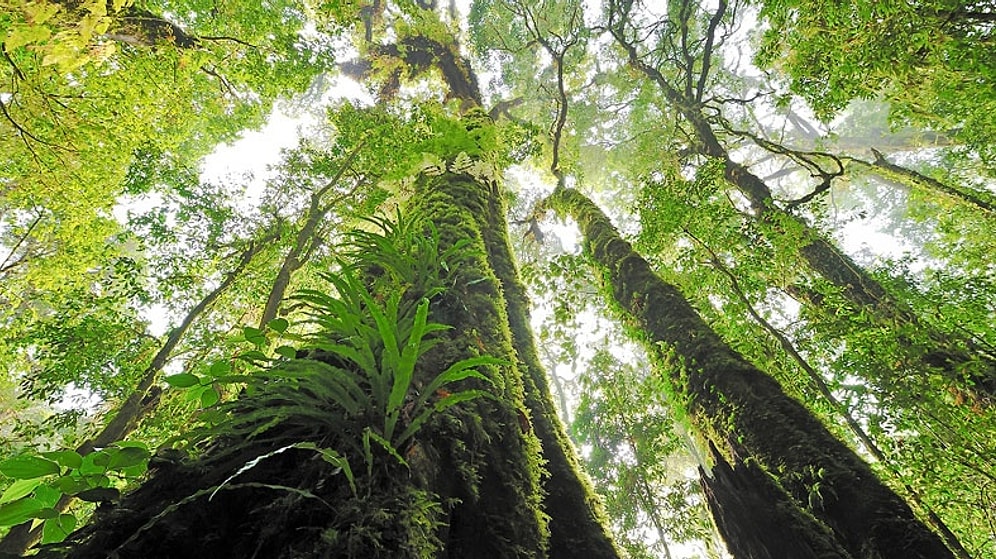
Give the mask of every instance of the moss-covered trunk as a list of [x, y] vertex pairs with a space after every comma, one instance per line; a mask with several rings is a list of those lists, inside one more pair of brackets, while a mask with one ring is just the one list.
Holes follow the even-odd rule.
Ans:
[[[549, 518], [549, 546], [544, 555], [553, 558], [583, 557], [590, 558], [610, 558], [620, 556], [612, 543], [593, 491], [579, 470], [577, 459], [556, 412], [544, 372], [537, 357], [528, 320], [528, 311], [524, 288], [518, 278], [507, 235], [503, 198], [497, 184], [479, 181], [469, 176], [448, 173], [429, 180], [415, 198], [418, 213], [431, 219], [438, 227], [444, 243], [470, 238], [480, 247], [481, 261], [462, 266], [453, 287], [455, 296], [441, 320], [453, 325], [462, 343], [473, 348], [485, 348], [488, 353], [506, 356], [514, 365], [515, 373], [504, 380], [508, 405], [491, 436], [537, 438], [542, 450], [533, 445], [524, 450], [495, 447], [486, 459], [489, 464], [526, 469], [521, 471], [495, 472], [508, 479], [516, 479], [526, 475], [542, 475], [541, 487], [529, 487], [530, 497], [542, 498], [541, 513]], [[486, 499], [483, 493], [479, 502], [471, 505], [481, 524], [466, 533], [468, 539], [478, 545], [485, 541], [480, 533], [517, 515], [523, 504]], [[501, 548], [468, 548], [451, 557], [505, 557]]]
[[[877, 559], [944, 558], [953, 557], [937, 537], [918, 520], [903, 500], [879, 481], [867, 465], [854, 452], [834, 437], [807, 409], [784, 393], [778, 383], [737, 354], [712, 331], [677, 289], [658, 278], [647, 263], [618, 234], [605, 215], [588, 199], [572, 189], [558, 189], [548, 200], [549, 206], [578, 220], [587, 248], [602, 272], [613, 297], [646, 335], [654, 359], [668, 372], [677, 399], [684, 405], [694, 426], [723, 452], [726, 462], [755, 462], [774, 478], [787, 495], [771, 491], [762, 501], [770, 504], [744, 518], [745, 509], [728, 504], [723, 509], [733, 517], [720, 520], [719, 526], [743, 526], [763, 515], [771, 516], [759, 524], [784, 525], [784, 518], [794, 519], [782, 532], [757, 534], [742, 530], [737, 534], [775, 540], [761, 544], [772, 550], [783, 548], [783, 538], [795, 538], [800, 549], [811, 549], [815, 556]], [[718, 486], [737, 489], [737, 485], [720, 480]], [[727, 529], [726, 538], [735, 541], [739, 536]], [[729, 467], [720, 463], [719, 474]], [[739, 489], [753, 491], [748, 485]]]
[[[66, 555], [74, 558], [114, 556], [155, 557], [447, 557], [530, 558], [555, 557], [618, 558], [592, 493], [576, 466], [576, 459], [559, 422], [532, 346], [523, 295], [510, 254], [499, 187], [491, 181], [446, 171], [443, 175], [421, 176], [405, 212], [433, 225], [422, 233], [436, 237], [440, 253], [461, 244], [445, 264], [446, 290], [419, 294], [417, 286], [394, 284], [387, 264], [365, 268], [370, 293], [356, 312], [390, 299], [393, 291], [426, 298], [430, 320], [451, 327], [436, 334], [437, 342], [419, 361], [400, 416], [399, 429], [411, 424], [423, 391], [430, 407], [459, 391], [477, 389], [492, 396], [472, 398], [431, 417], [408, 442], [398, 443], [396, 456], [365, 433], [380, 433], [376, 410], [350, 412], [321, 399], [306, 409], [288, 391], [264, 402], [279, 409], [252, 408], [260, 392], [248, 392], [232, 413], [249, 410], [274, 422], [250, 423], [248, 429], [223, 428], [200, 460], [158, 463], [150, 480], [115, 506], [100, 511], [95, 523], [72, 537]], [[458, 361], [485, 355], [500, 359], [501, 365], [483, 364], [477, 368], [488, 381], [469, 379], [434, 390], [428, 386], [439, 373]], [[300, 349], [295, 360], [314, 372], [315, 361], [346, 370], [357, 367], [325, 349]], [[315, 447], [335, 450], [348, 459], [357, 483], [351, 489], [344, 474]], [[291, 378], [295, 392], [319, 393], [322, 387]], [[275, 376], [260, 385], [263, 392], [286, 380]]]
[[715, 132], [699, 101], [674, 87], [659, 69], [641, 59], [635, 46], [625, 41], [620, 27], [612, 30], [618, 44], [623, 47], [631, 64], [661, 88], [663, 95], [694, 130], [696, 152], [700, 154], [723, 162], [725, 178], [747, 198], [755, 218], [769, 225], [771, 230], [785, 233], [798, 240], [798, 254], [811, 270], [839, 289], [850, 302], [887, 329], [899, 325], [926, 332], [927, 341], [921, 351], [920, 370], [925, 373], [940, 372], [952, 383], [977, 395], [979, 399], [990, 403], [996, 396], [996, 358], [987, 351], [980, 351], [970, 336], [958, 336], [943, 332], [920, 319], [903, 301], [889, 293], [884, 286], [803, 219], [778, 207], [767, 184], [743, 165], [732, 160]]
[[[960, 340], [923, 321], [902, 301], [893, 295], [863, 268], [802, 219], [776, 206], [771, 192], [766, 183], [744, 166], [731, 160], [708, 124], [700, 114], [686, 111], [686, 117], [693, 123], [702, 146], [702, 154], [724, 160], [725, 176], [749, 201], [757, 219], [770, 225], [769, 229], [786, 232], [798, 238], [798, 254], [810, 269], [832, 285], [839, 288], [848, 301], [884, 327], [906, 326], [912, 330], [926, 332], [927, 338], [920, 352], [920, 369], [925, 372], [938, 371], [957, 387], [969, 389], [983, 399], [996, 398], [996, 360], [988, 353], [978, 350], [970, 337]], [[902, 345], [913, 345], [909, 339], [901, 339]]]

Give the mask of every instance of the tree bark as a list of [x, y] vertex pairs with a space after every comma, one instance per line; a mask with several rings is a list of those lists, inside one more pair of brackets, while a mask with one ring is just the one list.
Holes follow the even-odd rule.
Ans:
[[559, 416], [549, 385], [547, 374], [540, 361], [529, 321], [529, 303], [525, 288], [520, 280], [508, 239], [504, 201], [500, 194], [489, 198], [486, 211], [479, 215], [490, 264], [501, 284], [516, 355], [524, 371], [525, 396], [534, 429], [542, 444], [547, 473], [544, 482], [544, 510], [550, 517], [550, 559], [583, 557], [592, 559], [618, 557], [619, 553], [612, 542], [602, 505], [594, 498], [594, 490], [589, 479], [582, 471], [580, 463]]
[[962, 349], [961, 345], [973, 346], [972, 340], [960, 340], [921, 321], [903, 302], [892, 295], [865, 270], [831, 243], [824, 235], [810, 227], [805, 220], [778, 207], [767, 184], [743, 165], [732, 160], [713, 130], [700, 102], [679, 90], [659, 70], [642, 59], [634, 45], [625, 40], [621, 24], [617, 22], [611, 30], [616, 41], [626, 52], [629, 64], [659, 86], [665, 98], [692, 127], [698, 154], [723, 161], [725, 178], [747, 198], [756, 219], [774, 225], [777, 230], [793, 229], [800, 239], [798, 253], [812, 270], [840, 289], [847, 298], [883, 325], [892, 326], [899, 322], [917, 329], [929, 331], [933, 346], [922, 357], [921, 370], [927, 375], [933, 370], [941, 372], [950, 382], [977, 395], [979, 401], [989, 401], [996, 397], [996, 359], [982, 352]]
[[[651, 354], [667, 372], [677, 400], [681, 401], [697, 429], [727, 455], [739, 457], [745, 464], [754, 459], [792, 498], [776, 500], [774, 506], [755, 511], [754, 515], [772, 515], [764, 522], [783, 523], [778, 516], [791, 511], [790, 534], [741, 532], [741, 538], [752, 535], [760, 540], [754, 544], [770, 550], [784, 549], [784, 536], [793, 537], [800, 549], [810, 549], [818, 557], [850, 557], [854, 559], [953, 558], [940, 539], [920, 522], [902, 499], [878, 480], [866, 463], [836, 438], [802, 405], [784, 393], [778, 383], [745, 360], [714, 333], [676, 288], [662, 281], [611, 225], [610, 221], [592, 202], [573, 189], [560, 188], [547, 200], [548, 207], [572, 216], [580, 225], [587, 249], [601, 271], [614, 300], [634, 319], [649, 342]], [[738, 488], [724, 477], [717, 486]]]
[[[526, 372], [524, 361], [515, 359], [521, 340], [513, 340], [504, 286], [517, 280], [508, 276], [503, 284], [493, 268], [504, 266], [502, 274], [514, 273], [504, 260], [509, 253], [491, 254], [494, 247], [509, 246], [505, 229], [494, 222], [503, 214], [490, 211], [502, 208], [497, 184], [480, 181], [464, 174], [448, 173], [416, 180], [416, 193], [407, 209], [433, 222], [442, 250], [461, 240], [470, 240], [467, 249], [448, 264], [452, 286], [435, 300], [430, 312], [434, 320], [451, 325], [441, 342], [420, 360], [413, 386], [424, 386], [433, 376], [457, 360], [485, 353], [509, 361], [488, 371], [496, 398], [480, 398], [463, 403], [444, 414], [437, 414], [403, 453], [410, 467], [385, 477], [374, 472], [367, 489], [350, 498], [341, 476], [333, 477], [294, 450], [264, 460], [249, 472], [240, 473], [246, 461], [265, 452], [264, 447], [226, 457], [222, 451], [227, 443], [221, 438], [203, 460], [160, 471], [113, 510], [99, 515], [98, 522], [76, 538], [83, 543], [70, 557], [101, 557], [115, 553], [142, 557], [187, 557], [191, 552], [215, 557], [290, 557], [317, 552], [340, 554], [346, 544], [338, 541], [338, 553], [322, 547], [343, 530], [342, 520], [351, 514], [380, 519], [367, 536], [378, 545], [363, 541], [349, 552], [371, 557], [422, 557], [418, 551], [402, 545], [414, 531], [429, 531], [425, 538], [439, 542], [439, 557], [620, 557], [595, 511], [597, 500], [575, 470], [570, 446], [558, 448], [551, 441], [558, 425], [547, 391], [542, 393], [532, 371]], [[442, 515], [442, 523], [412, 523], [421, 505]], [[281, 509], [282, 492], [315, 499], [297, 499], [301, 506]], [[545, 459], [550, 473], [544, 482], [548, 494], [544, 500], [541, 478]], [[316, 441], [334, 441], [339, 433], [315, 434]], [[407, 499], [406, 495], [431, 495], [430, 502]], [[541, 457], [538, 437], [545, 439]], [[536, 394], [547, 394], [545, 403]]]

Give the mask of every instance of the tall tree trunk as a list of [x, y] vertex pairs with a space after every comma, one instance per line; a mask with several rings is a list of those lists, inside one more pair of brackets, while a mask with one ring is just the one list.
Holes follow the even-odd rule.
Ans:
[[[603, 512], [594, 494], [590, 482], [580, 470], [579, 461], [560, 420], [550, 391], [547, 377], [539, 359], [529, 322], [529, 304], [525, 288], [520, 280], [508, 239], [505, 203], [495, 185], [485, 185], [488, 196], [477, 203], [474, 215], [485, 246], [489, 265], [500, 284], [517, 363], [523, 372], [525, 403], [530, 415], [532, 429], [542, 442], [546, 473], [544, 480], [544, 510], [550, 517], [550, 557], [617, 557], [619, 553], [608, 534]], [[476, 76], [468, 62], [460, 54], [456, 42], [447, 44], [425, 37], [410, 37], [405, 40], [404, 49], [394, 47], [384, 50], [401, 57], [413, 68], [418, 68], [418, 60], [426, 58], [434, 61], [449, 89], [449, 96], [460, 100], [468, 115], [475, 110], [485, 126], [492, 125], [491, 118], [484, 115]]]
[[[428, 549], [405, 547], [404, 541], [437, 541], [440, 557], [619, 557], [593, 505], [597, 500], [569, 461], [574, 456], [569, 446], [554, 445], [558, 423], [544, 383], [539, 389], [536, 376], [516, 356], [521, 340], [514, 340], [509, 317], [504, 286], [516, 280], [507, 251], [508, 242], [502, 217], [499, 186], [460, 173], [420, 178], [409, 211], [434, 222], [442, 251], [458, 242], [470, 242], [453, 263], [448, 261], [452, 286], [436, 300], [430, 312], [435, 320], [452, 326], [439, 344], [419, 362], [413, 386], [425, 386], [432, 377], [457, 360], [485, 353], [505, 359], [509, 364], [487, 370], [496, 398], [480, 398], [459, 404], [452, 412], [436, 415], [403, 452], [409, 468], [384, 477], [379, 466], [357, 496], [348, 497], [342, 476], [334, 477], [296, 450], [278, 452], [263, 446], [225, 457], [225, 438], [202, 461], [163, 469], [76, 539], [83, 543], [70, 557], [102, 557], [114, 553], [146, 557], [185, 557], [192, 553], [217, 557], [287, 557], [333, 549], [344, 550], [342, 521], [352, 515], [379, 520], [364, 536], [351, 552], [364, 556], [419, 557]], [[541, 484], [543, 459], [549, 462], [548, 493], [545, 501]], [[239, 472], [251, 459], [268, 451], [267, 458], [245, 473]], [[333, 441], [339, 433], [320, 433], [308, 440]], [[501, 261], [505, 283], [496, 275], [493, 262]], [[440, 521], [414, 522], [420, 515]], [[506, 247], [495, 257], [494, 246]], [[284, 500], [296, 506], [281, 508]], [[548, 395], [544, 404], [536, 394]], [[537, 435], [544, 439], [542, 452]]]
[[703, 104], [687, 92], [682, 92], [671, 83], [658, 68], [641, 59], [636, 47], [625, 39], [621, 25], [618, 21], [611, 30], [616, 41], [626, 52], [629, 63], [659, 87], [665, 98], [693, 129], [696, 151], [702, 155], [723, 161], [725, 178], [746, 197], [756, 218], [800, 239], [798, 253], [811, 269], [836, 287], [853, 303], [884, 326], [892, 327], [898, 322], [917, 330], [927, 330], [932, 348], [925, 350], [921, 360], [921, 370], [928, 374], [931, 370], [940, 371], [951, 382], [978, 395], [981, 400], [990, 400], [996, 396], [996, 357], [976, 350], [973, 339], [961, 339], [943, 332], [920, 320], [908, 306], [891, 294], [865, 270], [830, 242], [824, 235], [810, 227], [805, 220], [778, 207], [767, 184], [743, 165], [733, 161], [715, 133], [703, 109]]
[[507, 214], [503, 197], [496, 193], [488, 199], [486, 210], [478, 215], [490, 263], [500, 282], [508, 312], [509, 324], [517, 358], [524, 372], [525, 400], [531, 416], [533, 429], [541, 441], [547, 474], [544, 483], [544, 510], [550, 517], [550, 559], [584, 557], [592, 559], [618, 557], [619, 551], [613, 546], [601, 504], [593, 498], [594, 490], [589, 479], [581, 470], [580, 463], [559, 416], [549, 385], [547, 374], [540, 361], [529, 321], [529, 304], [525, 288], [520, 280], [509, 242], [505, 218]]
[[[757, 537], [763, 547], [770, 550], [785, 549], [784, 537], [795, 538], [800, 549], [810, 549], [817, 557], [851, 557], [855, 559], [953, 558], [940, 539], [920, 522], [902, 499], [878, 480], [869, 467], [854, 452], [834, 437], [807, 409], [784, 393], [778, 383], [737, 354], [714, 333], [676, 288], [662, 281], [611, 225], [610, 221], [592, 202], [573, 189], [560, 188], [547, 200], [548, 207], [572, 216], [580, 225], [587, 249], [603, 273], [614, 300], [637, 322], [651, 344], [651, 353], [668, 373], [673, 389], [699, 431], [726, 455], [745, 462], [756, 461], [791, 497], [776, 498], [777, 491], [761, 501], [776, 500], [769, 508], [755, 511], [753, 516], [770, 514], [772, 525], [777, 525], [779, 516], [791, 512], [792, 523], [780, 534], [740, 532], [741, 536]], [[732, 526], [755, 519], [746, 518], [719, 523]], [[723, 509], [735, 515], [738, 508], [728, 504]], [[740, 467], [734, 460], [733, 472]]]

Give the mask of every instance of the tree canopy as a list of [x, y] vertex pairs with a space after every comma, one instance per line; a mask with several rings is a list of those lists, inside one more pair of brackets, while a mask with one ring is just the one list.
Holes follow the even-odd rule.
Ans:
[[[988, 2], [693, 0], [396, 1], [0, 0], [0, 536], [0, 552], [56, 557], [157, 556], [504, 557], [987, 557], [996, 554], [996, 279], [994, 275], [996, 118], [996, 9]], [[304, 123], [264, 176], [209, 177], [210, 154], [226, 143], [252, 160], [240, 137], [288, 114]]]

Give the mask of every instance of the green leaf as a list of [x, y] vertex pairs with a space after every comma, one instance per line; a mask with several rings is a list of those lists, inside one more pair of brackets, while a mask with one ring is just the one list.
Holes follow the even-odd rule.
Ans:
[[283, 318], [276, 318], [272, 320], [267, 324], [268, 328], [282, 334], [286, 331], [289, 326], [289, 322]]
[[10, 485], [0, 496], [0, 504], [3, 504], [15, 501], [30, 494], [38, 486], [42, 483], [41, 479], [36, 478], [34, 479], [27, 479], [17, 480]]
[[133, 446], [121, 447], [118, 452], [112, 455], [107, 465], [108, 470], [120, 470], [138, 465], [147, 461], [151, 455], [150, 451], [146, 448]]
[[83, 462], [77, 470], [85, 476], [92, 475], [102, 475], [106, 470], [106, 464], [109, 462], [110, 458], [106, 452], [102, 451], [93, 452], [83, 457]]
[[229, 374], [232, 370], [231, 364], [227, 361], [217, 361], [212, 364], [209, 369], [209, 373], [214, 377], [216, 377]]
[[411, 332], [399, 359], [397, 369], [394, 373], [393, 385], [387, 403], [384, 436], [389, 440], [393, 437], [394, 429], [398, 416], [397, 412], [403, 404], [411, 384], [417, 360], [421, 353], [421, 340], [426, 331], [426, 326], [429, 302], [427, 299], [422, 299], [417, 308]]
[[42, 453], [41, 456], [56, 462], [61, 466], [69, 468], [78, 468], [82, 463], [82, 456], [77, 452], [70, 450], [64, 451], [57, 451]]
[[57, 463], [37, 456], [20, 456], [0, 462], [0, 472], [9, 477], [16, 479], [31, 479], [48, 475], [60, 473], [60, 468]]
[[178, 388], [188, 388], [199, 384], [200, 378], [194, 374], [186, 373], [179, 374], [165, 377], [164, 381], [171, 386]]
[[202, 392], [200, 396], [200, 403], [202, 407], [207, 408], [212, 406], [216, 404], [220, 399], [218, 392], [212, 387], [207, 387], [207, 389]]
[[35, 518], [45, 519], [58, 518], [59, 512], [53, 508], [47, 506], [35, 513]]
[[45, 508], [40, 502], [32, 498], [25, 498], [0, 506], [0, 526], [10, 526], [19, 524], [35, 517], [41, 510]]
[[396, 459], [399, 463], [407, 468], [408, 464], [389, 441], [379, 434], [367, 427], [364, 431], [364, 446], [368, 461], [368, 475], [372, 475], [372, 452], [370, 449], [370, 441], [374, 441], [390, 455]]
[[37, 500], [45, 507], [55, 507], [58, 502], [63, 496], [63, 492], [57, 488], [46, 484], [36, 488], [34, 495]]
[[19, 47], [43, 41], [47, 39], [51, 36], [51, 31], [46, 27], [38, 25], [21, 25], [12, 26], [3, 42], [6, 49], [11, 50], [15, 49]]
[[263, 331], [257, 328], [249, 326], [243, 327], [243, 337], [249, 342], [258, 347], [262, 347], [266, 345], [268, 341]]
[[493, 385], [493, 381], [474, 369], [482, 365], [508, 366], [509, 362], [494, 357], [485, 355], [462, 360], [455, 363], [434, 378], [421, 394], [417, 402], [419, 407], [440, 388], [448, 384], [469, 378], [475, 378]]
[[255, 365], [265, 364], [269, 362], [270, 360], [265, 354], [257, 350], [252, 350], [241, 353], [236, 359], [244, 360]]
[[52, 486], [67, 494], [72, 495], [91, 487], [91, 486], [87, 478], [76, 476], [62, 476], [52, 482]]
[[432, 407], [423, 408], [415, 417], [402, 433], [397, 437], [397, 445], [399, 446], [415, 435], [424, 424], [434, 413], [441, 412], [457, 404], [482, 397], [495, 399], [496, 397], [489, 392], [481, 390], [466, 390], [450, 394], [436, 402]]
[[347, 459], [336, 451], [331, 449], [320, 447], [313, 443], [307, 442], [294, 444], [295, 448], [312, 450], [319, 453], [324, 461], [340, 469], [346, 478], [354, 495], [356, 494], [356, 488], [354, 476]]
[[290, 359], [296, 359], [297, 351], [294, 347], [285, 345], [279, 347], [275, 349], [275, 353], [283, 357]]
[[24, 3], [21, 7], [27, 18], [32, 24], [39, 25], [47, 21], [54, 15], [59, 12], [60, 8], [57, 4], [45, 2], [36, 2], [32, 3]]
[[69, 514], [61, 514], [57, 517], [51, 518], [46, 520], [43, 527], [43, 536], [41, 542], [43, 544], [57, 543], [63, 541], [75, 529], [77, 522], [76, 516]]

